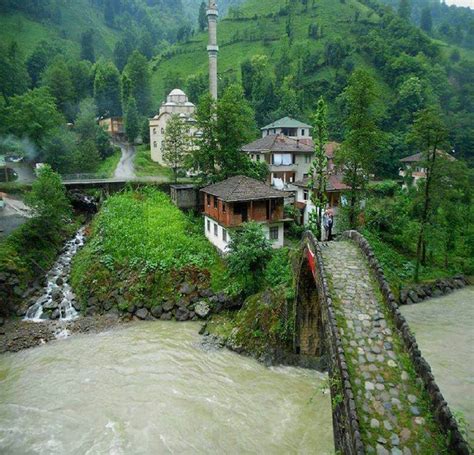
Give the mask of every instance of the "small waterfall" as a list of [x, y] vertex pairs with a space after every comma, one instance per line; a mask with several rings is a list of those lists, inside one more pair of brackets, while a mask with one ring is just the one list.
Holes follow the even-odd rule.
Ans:
[[47, 275], [47, 284], [44, 289], [43, 293], [27, 311], [25, 318], [26, 321], [40, 322], [50, 319], [57, 319], [65, 321], [72, 320], [78, 317], [78, 312], [75, 306], [75, 296], [69, 283], [69, 278], [72, 259], [78, 251], [84, 245], [85, 237], [85, 229], [83, 226], [77, 233], [75, 237], [67, 242], [62, 253]]

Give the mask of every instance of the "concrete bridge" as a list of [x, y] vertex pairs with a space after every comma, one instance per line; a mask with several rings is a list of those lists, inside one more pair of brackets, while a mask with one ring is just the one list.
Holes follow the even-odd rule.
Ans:
[[470, 451], [447, 404], [436, 383], [429, 365], [419, 351], [416, 341], [398, 307], [380, 266], [365, 238], [355, 230], [343, 234], [343, 241], [320, 244], [311, 233], [305, 233], [299, 269], [297, 297], [295, 309], [296, 334], [294, 342], [295, 351], [304, 355], [327, 356], [333, 412], [333, 423], [336, 449], [344, 455], [361, 454], [433, 454], [448, 453], [468, 455]]

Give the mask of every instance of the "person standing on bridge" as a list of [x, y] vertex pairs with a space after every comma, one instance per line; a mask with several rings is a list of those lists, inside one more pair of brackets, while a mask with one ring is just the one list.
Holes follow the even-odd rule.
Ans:
[[332, 234], [333, 222], [334, 222], [332, 210], [328, 209], [324, 212], [323, 219], [323, 225], [325, 232], [325, 240], [327, 241], [331, 241], [332, 239]]

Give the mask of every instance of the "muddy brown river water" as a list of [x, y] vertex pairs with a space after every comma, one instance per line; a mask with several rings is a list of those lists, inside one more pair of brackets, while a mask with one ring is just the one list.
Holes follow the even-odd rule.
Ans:
[[206, 350], [201, 347], [197, 323], [150, 322], [140, 323], [94, 335], [78, 335], [29, 350], [0, 356], [0, 454], [290, 454], [334, 454], [330, 400], [329, 395], [319, 392], [326, 376], [314, 371], [285, 367], [267, 368], [253, 360], [225, 350]]

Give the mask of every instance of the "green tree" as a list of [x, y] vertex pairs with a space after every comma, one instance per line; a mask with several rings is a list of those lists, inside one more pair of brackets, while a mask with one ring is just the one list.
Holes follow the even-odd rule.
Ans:
[[174, 177], [174, 181], [177, 182], [179, 169], [183, 168], [190, 149], [189, 145], [190, 143], [189, 132], [188, 127], [177, 114], [174, 114], [167, 123], [165, 131], [164, 140], [162, 146], [163, 160], [173, 171]]
[[101, 116], [119, 116], [122, 114], [121, 99], [121, 93], [120, 74], [118, 70], [112, 62], [101, 61], [96, 64], [94, 83], [94, 96], [98, 109], [98, 114]]
[[318, 101], [316, 112], [314, 118], [314, 131], [313, 138], [315, 147], [313, 159], [310, 171], [310, 180], [308, 186], [311, 196], [311, 201], [316, 210], [310, 214], [310, 224], [311, 228], [319, 240], [321, 240], [321, 234], [322, 214], [327, 202], [326, 190], [328, 179], [328, 162], [325, 149], [328, 139], [327, 112], [327, 106], [322, 96]]
[[205, 2], [203, 1], [200, 6], [198, 20], [199, 29], [201, 32], [205, 30], [206, 29], [208, 25], [207, 14], [207, 6]]
[[441, 112], [437, 108], [431, 107], [418, 112], [410, 136], [411, 142], [416, 145], [423, 155], [424, 159], [424, 166], [426, 169], [426, 179], [424, 183], [422, 206], [420, 216], [420, 224], [417, 241], [416, 254], [416, 262], [414, 276], [415, 281], [419, 281], [419, 276], [420, 266], [424, 255], [425, 235], [427, 225], [429, 221], [431, 209], [431, 196], [433, 185], [437, 185], [434, 180], [439, 153], [439, 150], [446, 146], [447, 138], [447, 132]]
[[89, 139], [80, 142], [78, 149], [78, 169], [83, 173], [92, 173], [96, 171], [100, 161], [100, 158], [95, 139]]
[[49, 165], [44, 165], [38, 172], [37, 179], [33, 182], [31, 192], [26, 195], [25, 202], [32, 208], [35, 215], [45, 229], [56, 229], [63, 226], [65, 220], [71, 217], [71, 207], [66, 195], [66, 191], [59, 175], [53, 171]]
[[149, 60], [153, 57], [154, 50], [153, 39], [151, 33], [145, 30], [141, 35], [140, 37], [139, 44], [139, 52], [143, 55]]
[[70, 71], [63, 56], [58, 55], [51, 63], [42, 74], [41, 81], [41, 85], [47, 87], [52, 95], [55, 97], [58, 109], [65, 115], [68, 120], [72, 120], [74, 113], [73, 113], [75, 97], [74, 88]]
[[411, 1], [409, 0], [400, 0], [399, 5], [398, 12], [400, 16], [401, 17], [406, 20], [409, 21], [411, 17]]
[[40, 81], [41, 74], [49, 64], [54, 57], [58, 54], [59, 50], [54, 46], [47, 42], [48, 41], [43, 40], [36, 46], [34, 51], [29, 57], [26, 62], [28, 71], [33, 87], [36, 87]]
[[151, 87], [150, 82], [151, 78], [148, 63], [145, 57], [137, 51], [134, 51], [131, 55], [125, 68], [124, 71], [130, 81], [130, 95], [135, 99], [139, 113], [143, 115], [149, 115], [151, 108]]
[[230, 274], [234, 279], [241, 280], [244, 288], [251, 294], [259, 289], [262, 282], [264, 272], [266, 265], [272, 254], [272, 247], [263, 230], [262, 226], [256, 222], [244, 223], [242, 229], [233, 232], [229, 243], [229, 253], [227, 257], [227, 261]]
[[433, 24], [432, 21], [431, 8], [428, 6], [422, 9], [420, 21], [420, 26], [425, 32], [430, 33], [431, 33]]
[[48, 133], [55, 128], [65, 123], [65, 119], [57, 109], [55, 99], [49, 92], [46, 87], [31, 90], [22, 95], [13, 96], [10, 100], [9, 105], [0, 110], [0, 127], [4, 133], [27, 138], [34, 142], [37, 146], [41, 146], [43, 140]]
[[219, 146], [219, 152], [216, 157], [216, 163], [220, 169], [221, 177], [226, 178], [241, 173], [243, 157], [241, 147], [245, 144], [251, 141], [255, 137], [256, 129], [253, 110], [244, 97], [242, 87], [237, 84], [232, 84], [226, 90], [223, 95], [219, 100], [217, 106], [217, 139]]
[[0, 91], [7, 105], [9, 102], [9, 97], [22, 94], [27, 90], [30, 82], [30, 79], [25, 65], [18, 49], [17, 42], [12, 42], [9, 47], [0, 43]]
[[83, 99], [92, 96], [92, 81], [91, 77], [92, 71], [92, 66], [90, 62], [84, 60], [80, 61], [74, 60], [70, 60], [68, 63], [69, 72], [71, 77], [71, 81], [73, 86], [73, 90], [75, 99], [75, 103], [77, 104]]
[[42, 160], [51, 166], [53, 170], [61, 174], [71, 174], [79, 171], [78, 166], [79, 159], [78, 152], [78, 138], [76, 134], [65, 126], [61, 126], [56, 128], [48, 133], [45, 139], [42, 154]]
[[338, 153], [337, 160], [344, 165], [345, 183], [350, 187], [349, 194], [349, 223], [351, 228], [356, 228], [360, 202], [364, 195], [365, 189], [374, 166], [375, 160], [382, 141], [382, 137], [377, 125], [377, 116], [374, 106], [377, 97], [375, 83], [372, 77], [364, 70], [359, 69], [354, 72], [344, 93], [344, 97], [347, 104], [347, 114], [345, 125], [347, 130], [345, 139]]
[[93, 63], [95, 62], [94, 39], [94, 32], [91, 28], [90, 30], [83, 32], [81, 35], [80, 43], [81, 47], [81, 51], [80, 55], [82, 60], [87, 60]]
[[140, 130], [139, 116], [135, 99], [133, 97], [129, 97], [128, 103], [125, 115], [125, 130], [127, 138], [130, 143], [134, 143], [139, 134]]
[[217, 169], [216, 165], [219, 148], [217, 130], [217, 112], [216, 102], [208, 92], [201, 97], [197, 107], [195, 118], [197, 122], [197, 128], [201, 133], [195, 140], [195, 146], [192, 153], [193, 157], [192, 167], [194, 171], [198, 171], [202, 180], [207, 181], [215, 180]]
[[97, 134], [97, 129], [99, 128], [96, 121], [96, 116], [97, 108], [92, 97], [84, 100], [80, 103], [79, 112], [76, 119], [75, 124], [75, 131], [79, 136], [81, 141], [86, 141], [88, 140], [95, 141]]

